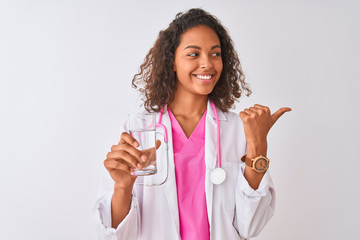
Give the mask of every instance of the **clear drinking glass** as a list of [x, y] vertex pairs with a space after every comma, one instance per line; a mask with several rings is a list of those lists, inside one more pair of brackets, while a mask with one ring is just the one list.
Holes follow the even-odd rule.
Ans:
[[155, 146], [156, 140], [155, 114], [151, 113], [139, 113], [135, 114], [128, 114], [128, 128], [131, 136], [137, 140], [139, 144], [138, 150], [142, 151], [143, 154], [147, 156], [147, 161], [142, 163], [143, 168], [141, 170], [136, 168], [134, 175], [139, 176], [151, 175], [157, 173], [156, 158], [156, 150]]

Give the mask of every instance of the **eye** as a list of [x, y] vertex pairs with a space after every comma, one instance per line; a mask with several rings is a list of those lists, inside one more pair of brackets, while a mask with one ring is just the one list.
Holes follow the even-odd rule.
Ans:
[[186, 56], [195, 57], [199, 55], [200, 54], [196, 53], [191, 53]]
[[221, 53], [220, 52], [216, 52], [211, 55], [215, 57], [221, 56]]

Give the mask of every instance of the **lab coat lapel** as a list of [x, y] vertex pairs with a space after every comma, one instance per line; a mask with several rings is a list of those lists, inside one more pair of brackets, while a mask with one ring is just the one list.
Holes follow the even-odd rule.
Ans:
[[179, 215], [178, 207], [177, 194], [176, 180], [175, 175], [175, 170], [174, 159], [173, 148], [172, 129], [170, 120], [168, 112], [166, 107], [164, 107], [164, 112], [162, 120], [162, 124], [164, 124], [167, 130], [168, 140], [168, 159], [169, 157], [168, 166], [168, 177], [164, 184], [164, 188], [165, 192], [173, 219], [177, 230], [177, 233], [180, 239]]
[[217, 160], [216, 153], [217, 126], [215, 117], [210, 102], [208, 100], [207, 111], [205, 130], [205, 163], [206, 167], [205, 180], [205, 189], [207, 209], [209, 223], [210, 227], [210, 232], [212, 225], [212, 218], [213, 188], [213, 184], [210, 179], [210, 175], [213, 169], [215, 169]]

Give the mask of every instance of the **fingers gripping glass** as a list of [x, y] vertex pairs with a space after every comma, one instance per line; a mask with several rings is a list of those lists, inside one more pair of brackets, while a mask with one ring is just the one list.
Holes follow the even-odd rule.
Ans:
[[[147, 186], [153, 186], [162, 185], [166, 180], [168, 176], [168, 151], [167, 134], [165, 126], [160, 123], [155, 124], [155, 114], [151, 113], [147, 113], [145, 114], [129, 114], [128, 121], [128, 128], [131, 136], [137, 140], [139, 144], [137, 148], [142, 154], [146, 156], [146, 161], [141, 163], [142, 168], [135, 168], [134, 174], [137, 178], [135, 183]], [[161, 142], [160, 147], [156, 144], [157, 139]], [[159, 147], [157, 150], [156, 147]]]

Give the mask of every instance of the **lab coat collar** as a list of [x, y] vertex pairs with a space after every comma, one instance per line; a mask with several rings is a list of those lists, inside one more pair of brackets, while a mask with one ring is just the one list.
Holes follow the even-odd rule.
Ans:
[[163, 113], [163, 115], [161, 123], [165, 126], [167, 130], [168, 140], [169, 144], [168, 145], [168, 152], [167, 150], [168, 158], [168, 177], [164, 184], [164, 189], [168, 202], [170, 208], [171, 214], [173, 218], [179, 239], [180, 239], [180, 229], [179, 216], [177, 196], [176, 178], [175, 173], [175, 169], [173, 149], [172, 130], [170, 118], [166, 106], [164, 106]]
[[[210, 116], [215, 120], [216, 120], [216, 116], [211, 105], [211, 101], [209, 100], [208, 99], [207, 108], [207, 112], [209, 115]], [[217, 108], [216, 108], [218, 113], [219, 121], [225, 121], [227, 120], [225, 115], [222, 111]]]
[[[205, 177], [205, 188], [206, 202], [208, 217], [210, 228], [210, 236], [211, 234], [212, 227], [213, 193], [213, 184], [210, 179], [211, 172], [216, 168], [217, 156], [216, 157], [217, 131], [217, 126], [215, 114], [211, 105], [210, 101], [208, 101], [206, 122], [205, 127], [205, 164], [206, 168]], [[220, 111], [218, 111], [219, 121], [226, 120], [224, 114]], [[220, 130], [221, 133], [221, 127]]]

